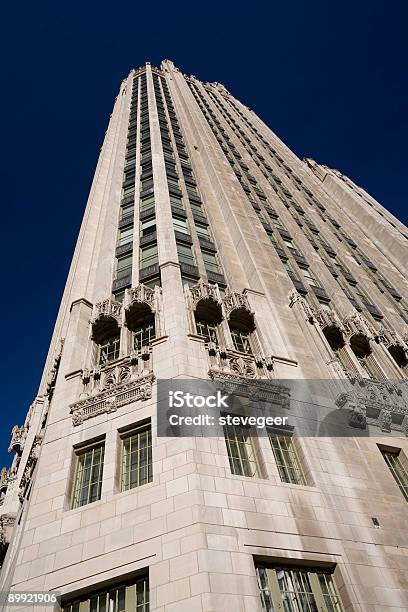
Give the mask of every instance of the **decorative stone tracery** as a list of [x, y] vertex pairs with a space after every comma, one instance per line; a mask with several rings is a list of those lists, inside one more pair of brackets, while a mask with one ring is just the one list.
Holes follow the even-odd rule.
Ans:
[[25, 441], [27, 436], [28, 428], [24, 426], [20, 427], [15, 425], [12, 430], [11, 440], [10, 444], [8, 448], [8, 452], [10, 453], [14, 451], [19, 455], [21, 455], [24, 448]]
[[109, 413], [114, 412], [120, 407], [126, 404], [134, 401], [150, 399], [152, 395], [152, 384], [154, 380], [154, 374], [151, 372], [132, 380], [131, 373], [122, 377], [116, 373], [105, 383], [102, 391], [97, 394], [82, 400], [71, 405], [70, 410], [72, 417], [72, 421], [74, 426], [80, 425], [86, 420], [104, 413]]
[[400, 432], [408, 436], [408, 390], [406, 384], [393, 381], [377, 381], [366, 379], [355, 380], [349, 383], [349, 390], [340, 394], [335, 401], [338, 408], [345, 408], [349, 410], [349, 424], [353, 427], [365, 429], [367, 425], [372, 425], [388, 433], [392, 431]]

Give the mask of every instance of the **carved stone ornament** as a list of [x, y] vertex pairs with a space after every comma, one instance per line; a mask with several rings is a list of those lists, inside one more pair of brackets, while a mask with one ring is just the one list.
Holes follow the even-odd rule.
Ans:
[[17, 452], [17, 454], [21, 455], [27, 435], [28, 428], [23, 426], [21, 427], [15, 425], [12, 430], [11, 442], [8, 448], [8, 452], [10, 453], [13, 451]]
[[348, 341], [355, 335], [361, 335], [365, 336], [369, 340], [373, 340], [377, 336], [377, 332], [364, 316], [359, 313], [355, 312], [347, 317], [343, 321], [346, 339]]
[[122, 318], [122, 303], [111, 298], [108, 298], [94, 305], [91, 322], [93, 326], [98, 320], [105, 318], [112, 318], [116, 320], [120, 326]]
[[93, 417], [101, 414], [114, 412], [120, 407], [134, 401], [150, 399], [152, 395], [152, 384], [155, 378], [152, 372], [133, 380], [131, 380], [126, 377], [119, 382], [113, 382], [105, 386], [105, 390], [98, 394], [87, 398], [71, 405], [70, 409], [73, 425], [76, 426]]
[[303, 296], [301, 296], [298, 292], [294, 290], [289, 295], [289, 307], [293, 309], [293, 306], [297, 305], [301, 311], [306, 321], [312, 324], [314, 323], [314, 318], [315, 318], [313, 310]]
[[201, 280], [198, 283], [189, 287], [189, 291], [191, 296], [191, 301], [193, 310], [195, 309], [198, 303], [202, 300], [208, 299], [212, 300], [218, 304], [221, 304], [221, 298], [218, 286], [219, 285], [206, 283]]
[[10, 483], [14, 480], [16, 476], [12, 469], [3, 467], [0, 471], [0, 491], [5, 491]]
[[227, 319], [233, 310], [243, 309], [248, 311], [249, 313], [253, 314], [250, 307], [247, 296], [243, 293], [235, 292], [230, 292], [224, 296], [222, 300], [224, 308], [227, 317]]
[[390, 410], [384, 408], [380, 413], [379, 418], [378, 416], [379, 426], [380, 426], [382, 431], [385, 432], [391, 432], [392, 420], [392, 415]]
[[332, 309], [328, 310], [320, 308], [315, 313], [315, 318], [317, 322], [322, 329], [329, 327], [335, 327], [342, 333], [344, 332], [344, 328], [338, 316]]
[[384, 344], [387, 349], [391, 346], [398, 346], [402, 347], [406, 351], [408, 351], [408, 346], [402, 337], [400, 337], [398, 333], [391, 329], [387, 328], [382, 324], [381, 324], [379, 329], [377, 333], [378, 340]]
[[238, 374], [235, 375], [222, 372], [214, 372], [210, 372], [210, 377], [222, 391], [248, 398], [255, 402], [264, 401], [273, 404], [278, 405], [283, 409], [288, 409], [290, 406], [290, 389], [286, 387], [282, 386], [271, 380], [249, 379], [243, 377]]
[[[348, 408], [350, 412], [350, 425], [361, 427], [366, 424], [378, 427], [385, 432], [400, 431], [408, 435], [408, 395], [403, 382], [391, 381], [377, 381], [366, 379], [350, 381], [350, 391], [341, 393], [334, 402], [340, 408]], [[397, 417], [393, 423], [393, 414]], [[357, 425], [361, 419], [361, 424]], [[365, 416], [364, 420], [361, 415]]]
[[[11, 535], [11, 531], [15, 524], [16, 516], [12, 514], [2, 514], [0, 517], [0, 549], [6, 545], [10, 540]], [[5, 550], [0, 550], [0, 557], [4, 556]]]
[[366, 410], [364, 406], [350, 406], [350, 412], [348, 421], [350, 426], [356, 428], [362, 429], [366, 429], [367, 422], [366, 415]]
[[[124, 308], [127, 309], [131, 308], [133, 304], [140, 303], [144, 303], [149, 306], [153, 313], [157, 310], [156, 305], [156, 295], [155, 290], [148, 287], [143, 284], [140, 284], [136, 286], [125, 290], [124, 304]], [[160, 292], [161, 292], [161, 288], [158, 288]]]

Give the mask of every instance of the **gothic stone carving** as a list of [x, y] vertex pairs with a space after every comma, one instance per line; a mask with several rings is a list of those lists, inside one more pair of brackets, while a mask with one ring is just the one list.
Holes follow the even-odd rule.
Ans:
[[122, 303], [111, 298], [109, 298], [97, 303], [94, 307], [91, 322], [93, 326], [99, 319], [112, 317], [117, 321], [119, 325], [121, 324], [122, 312]]
[[116, 411], [119, 407], [124, 405], [133, 401], [143, 400], [151, 398], [152, 392], [152, 384], [154, 380], [153, 372], [133, 380], [126, 378], [124, 383], [123, 381], [110, 384], [106, 387], [104, 391], [88, 398], [71, 405], [70, 409], [73, 425], [77, 426], [89, 419], [100, 414], [108, 413]]
[[210, 299], [219, 304], [221, 303], [221, 299], [218, 287], [219, 286], [207, 283], [205, 283], [201, 279], [198, 283], [189, 287], [191, 299], [192, 308], [194, 311], [197, 305], [201, 300]]
[[367, 422], [366, 415], [366, 410], [364, 406], [355, 406], [351, 405], [350, 407], [349, 422], [348, 420], [350, 426], [361, 429], [366, 429]]
[[247, 296], [243, 293], [231, 292], [226, 294], [222, 300], [224, 308], [227, 318], [228, 318], [232, 311], [238, 309], [244, 309], [253, 314], [250, 307]]
[[348, 341], [355, 335], [361, 335], [365, 336], [369, 340], [373, 340], [375, 336], [376, 338], [377, 332], [362, 314], [355, 312], [344, 319], [344, 327], [346, 340]]
[[307, 302], [298, 292], [294, 290], [289, 295], [289, 307], [292, 308], [296, 303], [301, 311], [306, 321], [312, 324], [314, 323], [314, 313], [312, 309]]
[[340, 332], [344, 333], [344, 328], [335, 312], [332, 309], [328, 310], [320, 308], [315, 312], [315, 318], [320, 327], [324, 329], [327, 327], [334, 327], [338, 328]]
[[398, 333], [391, 329], [386, 328], [382, 323], [377, 333], [378, 337], [378, 340], [384, 344], [387, 349], [391, 346], [400, 346], [404, 351], [408, 352], [408, 346], [404, 339], [400, 337]]
[[23, 450], [25, 441], [27, 434], [28, 428], [23, 426], [21, 427], [15, 425], [12, 430], [11, 442], [8, 448], [8, 452], [11, 453], [13, 450], [17, 452], [20, 456]]
[[15, 479], [16, 475], [14, 471], [13, 472], [11, 468], [7, 468], [3, 467], [0, 471], [0, 491], [6, 492], [4, 491], [6, 491], [9, 484]]
[[[408, 430], [408, 406], [407, 395], [403, 385], [393, 381], [372, 381], [365, 378], [358, 381], [350, 381], [350, 391], [341, 393], [337, 398], [335, 402], [339, 408], [347, 407], [350, 411], [350, 424], [363, 428], [367, 424], [373, 425], [388, 433], [392, 430], [401, 431], [407, 436]], [[393, 415], [399, 416], [393, 423]], [[396, 423], [402, 421], [401, 426]]]
[[[129, 309], [133, 304], [138, 303], [146, 303], [154, 313], [157, 310], [156, 303], [156, 295], [155, 290], [148, 287], [142, 284], [136, 286], [125, 290], [124, 305], [125, 309]], [[161, 291], [161, 287], [159, 290]]]
[[265, 359], [261, 356], [247, 355], [240, 355], [231, 350], [221, 347], [216, 347], [212, 342], [207, 346], [210, 363], [209, 376], [212, 378], [222, 377], [231, 380], [260, 380], [271, 379], [273, 376], [273, 361]]

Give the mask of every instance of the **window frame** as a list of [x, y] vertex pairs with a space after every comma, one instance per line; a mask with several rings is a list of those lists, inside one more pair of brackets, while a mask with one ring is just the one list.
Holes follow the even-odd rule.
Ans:
[[[277, 435], [268, 428], [268, 436], [281, 482], [291, 484], [307, 486], [307, 479], [295, 444], [292, 436], [286, 435]], [[293, 476], [292, 472], [296, 473], [296, 477]], [[282, 443], [284, 440], [284, 446]]]
[[[292, 609], [305, 609], [302, 603], [307, 603], [308, 609], [312, 610], [311, 605], [315, 604], [316, 608], [320, 612], [345, 612], [333, 575], [334, 569], [319, 568], [307, 565], [286, 564], [271, 566], [257, 564], [256, 571], [261, 602], [263, 612], [272, 612], [276, 610], [286, 610], [285, 602], [293, 602], [297, 605]], [[291, 594], [289, 599], [283, 596], [286, 594]], [[300, 584], [304, 589], [299, 589]], [[281, 586], [287, 587], [283, 590]], [[301, 595], [306, 596], [306, 600]], [[326, 579], [329, 575], [330, 580]]]
[[[120, 453], [120, 469], [119, 486], [120, 492], [128, 491], [153, 482], [153, 471], [152, 430], [151, 419], [140, 422], [131, 427], [119, 433], [121, 442]], [[137, 468], [132, 470], [132, 440], [137, 436]], [[141, 467], [140, 454], [140, 450], [147, 449], [147, 455], [146, 464]], [[147, 431], [147, 442], [145, 446], [140, 447], [140, 437]], [[132, 487], [131, 473], [137, 471], [136, 483]], [[126, 441], [130, 441], [130, 451], [126, 456]], [[147, 469], [146, 479], [141, 477], [142, 469]], [[129, 463], [129, 470], [126, 466], [126, 458], [130, 456]]]
[[[241, 476], [252, 478], [263, 478], [260, 460], [259, 452], [254, 441], [256, 437], [253, 427], [241, 425], [224, 424], [223, 427], [224, 436], [231, 473], [232, 475]], [[246, 432], [247, 439], [242, 435], [243, 441], [238, 442], [237, 432]], [[231, 442], [234, 442], [238, 452], [235, 454], [238, 456], [233, 455]], [[240, 466], [239, 472], [236, 469], [236, 465]], [[254, 469], [250, 469], [252, 463]], [[248, 455], [248, 449], [250, 449], [250, 453]], [[236, 415], [229, 413], [233, 416], [239, 416]], [[245, 449], [245, 453], [241, 451]], [[233, 437], [229, 435], [232, 433]]]
[[[148, 612], [150, 608], [150, 600], [149, 577], [147, 573], [131, 581], [126, 581], [115, 583], [108, 587], [96, 589], [86, 592], [83, 596], [72, 599], [62, 603], [62, 612], [89, 612], [91, 609], [91, 600], [104, 595], [108, 596], [112, 593], [117, 592], [121, 589], [125, 589], [125, 611], [130, 610], [137, 612]], [[111, 610], [110, 603], [112, 600], [105, 600], [105, 610]], [[138, 600], [143, 592], [142, 602], [138, 604]]]
[[[75, 462], [74, 474], [72, 484], [71, 500], [70, 509], [76, 509], [90, 504], [100, 500], [101, 498], [103, 479], [105, 452], [105, 439], [103, 439], [78, 448], [74, 448]], [[86, 487], [83, 486], [85, 469], [89, 469], [85, 466], [88, 454], [91, 454], [91, 462], [89, 466], [90, 474], [89, 481]], [[94, 499], [90, 499], [92, 486], [97, 484], [97, 497]], [[101, 450], [99, 463], [94, 463], [95, 450]], [[94, 471], [95, 467], [98, 467], [98, 479], [93, 481], [91, 477]], [[86, 488], [88, 492], [86, 497], [86, 501], [82, 501], [82, 496], [81, 491]]]

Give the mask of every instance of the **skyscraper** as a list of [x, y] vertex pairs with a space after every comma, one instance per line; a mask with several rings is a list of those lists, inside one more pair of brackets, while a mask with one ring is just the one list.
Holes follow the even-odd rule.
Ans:
[[[408, 520], [408, 403], [405, 388], [408, 360], [407, 228], [370, 196], [342, 174], [308, 159], [302, 161], [250, 110], [218, 83], [204, 84], [164, 60], [160, 69], [149, 64], [131, 72], [120, 86], [102, 148], [39, 389], [23, 424], [13, 428], [10, 446], [13, 463], [0, 474], [0, 592], [59, 592], [66, 612], [159, 612], [396, 611], [408, 609]], [[338, 408], [345, 408], [356, 437], [297, 437], [282, 428], [260, 436], [252, 426], [225, 425], [222, 437], [157, 436], [157, 380], [206, 379], [222, 384], [258, 383], [284, 412], [291, 405], [281, 381], [333, 381], [333, 401]], [[30, 610], [33, 603], [23, 600], [17, 609]]]

